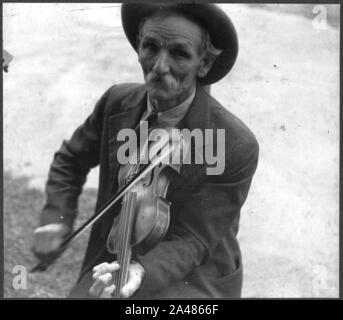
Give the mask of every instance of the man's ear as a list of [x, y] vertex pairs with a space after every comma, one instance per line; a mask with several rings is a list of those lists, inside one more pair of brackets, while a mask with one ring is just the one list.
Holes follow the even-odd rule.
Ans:
[[198, 70], [197, 75], [200, 79], [201, 78], [205, 77], [211, 68], [216, 58], [212, 55], [208, 54], [204, 54], [204, 55], [201, 59], [199, 70]]

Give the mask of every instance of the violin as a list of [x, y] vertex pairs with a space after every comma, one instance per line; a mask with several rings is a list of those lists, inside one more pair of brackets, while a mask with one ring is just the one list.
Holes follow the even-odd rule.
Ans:
[[[136, 253], [143, 254], [149, 251], [163, 239], [168, 230], [170, 218], [170, 207], [171, 203], [166, 199], [167, 190], [171, 180], [175, 174], [180, 172], [180, 165], [176, 165], [169, 161], [163, 164], [160, 160], [158, 165], [131, 188], [123, 197], [120, 214], [114, 218], [113, 224], [107, 239], [107, 248], [109, 252], [117, 256], [117, 261], [120, 267], [114, 277], [115, 290], [111, 296], [119, 298], [121, 290], [128, 280], [128, 273], [133, 249]], [[121, 168], [118, 177], [119, 187], [126, 186], [137, 173], [141, 165], [138, 163], [133, 165], [128, 164]], [[166, 135], [162, 137], [162, 144], [179, 152], [182, 147], [180, 143], [181, 136], [174, 137], [174, 142], [171, 138], [171, 129], [164, 131]], [[163, 147], [159, 154], [150, 154], [149, 158], [155, 158], [162, 155]], [[146, 148], [153, 150], [153, 146], [146, 143], [143, 147], [143, 153]]]
[[[173, 132], [173, 128], [166, 128], [159, 132], [164, 133], [156, 144], [148, 140], [142, 148], [143, 152], [148, 152], [150, 161], [146, 164], [138, 163], [133, 165], [129, 163], [120, 170], [118, 178], [119, 190], [102, 208], [62, 242], [57, 250], [61, 254], [70, 244], [74, 240], [111, 209], [115, 203], [122, 199], [121, 211], [114, 219], [107, 241], [107, 248], [110, 253], [116, 254], [120, 267], [114, 278], [115, 290], [112, 295], [119, 298], [121, 290], [128, 280], [128, 271], [133, 250], [138, 253], [143, 254], [149, 251], [163, 239], [169, 227], [170, 215], [170, 203], [166, 198], [168, 187], [173, 176], [180, 172], [181, 155], [185, 155], [189, 145], [177, 129]], [[54, 259], [42, 261], [32, 268], [30, 272], [44, 271], [57, 259], [58, 254]], [[180, 160], [175, 163], [175, 158]], [[155, 148], [157, 143], [159, 147]]]

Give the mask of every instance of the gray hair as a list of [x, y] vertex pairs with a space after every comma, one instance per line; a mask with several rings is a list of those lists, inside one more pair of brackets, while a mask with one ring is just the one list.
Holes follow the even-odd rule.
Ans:
[[[208, 32], [204, 28], [191, 18], [187, 16], [186, 17], [186, 18], [197, 24], [200, 28], [201, 32], [201, 43], [199, 47], [198, 54], [207, 56], [207, 58], [211, 59], [215, 59], [221, 54], [222, 50], [220, 49], [215, 48], [213, 44], [212, 43], [211, 38]], [[176, 14], [172, 11], [170, 11], [164, 10], [166, 11], [161, 11], [156, 14], [152, 16], [146, 17], [140, 21], [140, 23], [138, 29], [139, 30], [136, 43], [137, 41], [136, 47], [139, 48], [140, 41], [142, 36], [142, 29], [145, 23], [148, 19], [155, 18], [164, 18], [173, 14]]]
[[203, 54], [209, 58], [214, 59], [215, 59], [220, 55], [223, 50], [215, 48], [213, 44], [212, 43], [209, 33], [203, 28], [200, 26], [202, 37], [201, 43], [199, 49], [199, 54], [201, 55]]

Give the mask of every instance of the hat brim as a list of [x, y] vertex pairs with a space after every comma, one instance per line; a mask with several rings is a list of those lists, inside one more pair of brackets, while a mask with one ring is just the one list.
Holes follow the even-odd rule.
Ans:
[[160, 10], [167, 9], [175, 11], [190, 17], [206, 30], [209, 34], [213, 45], [218, 49], [222, 50], [221, 54], [217, 57], [212, 67], [205, 77], [199, 79], [200, 85], [207, 85], [215, 83], [224, 77], [232, 68], [236, 60], [238, 53], [238, 40], [236, 31], [230, 19], [225, 12], [216, 5], [212, 4], [153, 4], [139, 3], [131, 4], [122, 4], [121, 12], [123, 29], [131, 45], [137, 52], [137, 37], [139, 30], [139, 25], [142, 19], [150, 16]]

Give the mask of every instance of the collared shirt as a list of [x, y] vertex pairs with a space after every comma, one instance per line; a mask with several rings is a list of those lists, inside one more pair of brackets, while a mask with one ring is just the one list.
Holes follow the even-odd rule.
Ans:
[[[195, 87], [192, 94], [184, 101], [180, 104], [166, 111], [162, 112], [157, 112], [157, 127], [163, 128], [170, 127], [175, 127], [179, 124], [186, 114], [191, 104], [194, 99], [196, 91]], [[150, 100], [149, 95], [147, 98], [147, 108], [142, 116], [141, 121], [145, 121], [152, 112], [156, 112]], [[121, 165], [118, 173], [118, 177], [122, 175], [122, 171], [125, 166]], [[138, 129], [139, 123], [136, 129]]]
[[[158, 112], [157, 115], [157, 125], [160, 127], [174, 127], [183, 119], [187, 112], [191, 104], [194, 99], [196, 91], [195, 87], [192, 93], [185, 101], [178, 105], [170, 109], [163, 112]], [[151, 112], [155, 112], [154, 108], [150, 100], [149, 96], [148, 95], [147, 104], [147, 109], [144, 113], [142, 118], [141, 121], [144, 121], [148, 116]]]

